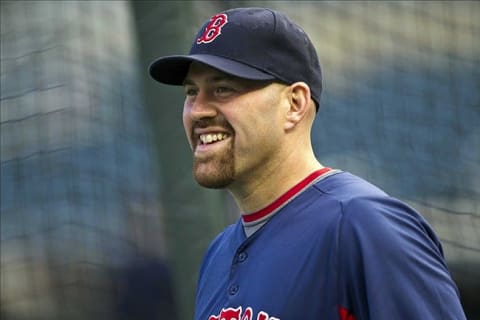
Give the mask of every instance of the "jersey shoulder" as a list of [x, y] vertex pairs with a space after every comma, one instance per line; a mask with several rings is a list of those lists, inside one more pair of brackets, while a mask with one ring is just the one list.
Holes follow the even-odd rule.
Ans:
[[338, 276], [340, 304], [352, 312], [360, 319], [436, 319], [464, 319], [455, 284], [452, 280], [444, 258], [441, 244], [437, 235], [420, 213], [403, 201], [391, 196], [365, 180], [348, 173], [339, 173], [319, 182], [315, 188], [335, 201], [340, 208], [340, 215], [338, 222], [336, 249], [336, 264], [338, 268]]
[[420, 213], [403, 201], [391, 196], [373, 184], [355, 175], [345, 172], [341, 172], [319, 182], [314, 187], [326, 196], [329, 197], [338, 204], [341, 209], [342, 220], [342, 224], [350, 225], [358, 232], [377, 232], [378, 228], [387, 229], [395, 228], [399, 225], [405, 226], [410, 226], [424, 233], [438, 241], [432, 230], [427, 222]]
[[315, 188], [324, 194], [328, 195], [340, 202], [345, 203], [353, 199], [365, 197], [387, 197], [388, 195], [381, 189], [369, 182], [357, 176], [347, 172], [340, 171], [318, 182], [313, 186]]

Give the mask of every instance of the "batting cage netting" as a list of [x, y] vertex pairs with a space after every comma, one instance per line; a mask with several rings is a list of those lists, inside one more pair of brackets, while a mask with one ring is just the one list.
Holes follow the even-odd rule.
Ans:
[[157, 85], [147, 76], [147, 65], [158, 55], [187, 52], [196, 29], [212, 14], [231, 7], [266, 6], [285, 12], [302, 26], [312, 38], [319, 54], [324, 78], [324, 90], [312, 138], [318, 158], [325, 165], [358, 174], [421, 211], [441, 238], [449, 267], [459, 287], [466, 312], [472, 319], [478, 315], [480, 274], [480, 1], [381, 2], [251, 1], [131, 1], [1, 1], [1, 132], [1, 319], [192, 319], [196, 274], [203, 252], [213, 236], [236, 218], [238, 213], [228, 194], [200, 189], [192, 179], [190, 154], [181, 123], [182, 91]]

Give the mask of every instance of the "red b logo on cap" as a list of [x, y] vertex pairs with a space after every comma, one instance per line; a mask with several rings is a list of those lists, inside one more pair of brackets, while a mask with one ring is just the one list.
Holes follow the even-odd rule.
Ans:
[[228, 22], [228, 18], [226, 14], [218, 14], [213, 16], [210, 20], [210, 21], [206, 27], [204, 32], [202, 36], [197, 39], [196, 43], [198, 44], [205, 43], [209, 43], [211, 42], [221, 34], [221, 30], [224, 25]]

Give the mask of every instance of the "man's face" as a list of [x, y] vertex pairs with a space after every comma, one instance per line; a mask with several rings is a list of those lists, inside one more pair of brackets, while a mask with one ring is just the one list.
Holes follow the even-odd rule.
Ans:
[[185, 80], [184, 86], [186, 95], [183, 114], [183, 122], [187, 137], [193, 152], [193, 169], [194, 177], [201, 186], [212, 188], [221, 188], [230, 187], [234, 184], [249, 183], [267, 169], [271, 169], [279, 161], [277, 149], [281, 146], [283, 130], [281, 123], [282, 118], [278, 106], [285, 85], [267, 82], [247, 80], [231, 76], [210, 67], [197, 63], [192, 63]]

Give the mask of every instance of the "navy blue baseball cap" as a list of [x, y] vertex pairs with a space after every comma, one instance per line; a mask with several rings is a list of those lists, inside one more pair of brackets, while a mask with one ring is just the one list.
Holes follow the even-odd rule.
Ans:
[[195, 61], [203, 63], [231, 75], [252, 80], [275, 80], [288, 84], [300, 81], [305, 82], [310, 88], [312, 97], [318, 110], [322, 88], [322, 77], [320, 65], [316, 51], [311, 41], [305, 32], [285, 15], [274, 10], [263, 8], [235, 8], [216, 14], [203, 24], [195, 38], [188, 55], [176, 55], [161, 57], [154, 61], [149, 68], [149, 72], [152, 78], [162, 83], [174, 85], [182, 85], [188, 71], [190, 63]]

